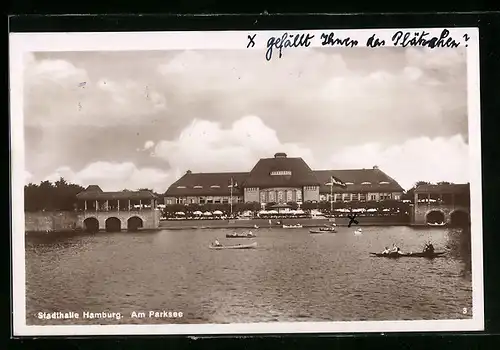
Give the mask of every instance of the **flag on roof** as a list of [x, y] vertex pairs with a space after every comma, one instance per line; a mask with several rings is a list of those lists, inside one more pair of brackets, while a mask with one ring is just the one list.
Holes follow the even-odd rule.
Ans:
[[238, 183], [236, 181], [235, 182], [233, 178], [231, 178], [229, 187], [238, 188]]
[[336, 177], [331, 176], [330, 179], [330, 183], [326, 184], [330, 186], [332, 185], [335, 186], [346, 187], [347, 185], [343, 182], [341, 180], [334, 178]]

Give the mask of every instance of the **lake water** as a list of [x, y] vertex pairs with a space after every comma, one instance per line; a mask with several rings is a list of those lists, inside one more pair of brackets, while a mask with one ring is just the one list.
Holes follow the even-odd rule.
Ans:
[[[307, 229], [263, 229], [253, 230], [258, 236], [252, 239], [226, 239], [224, 235], [234, 230], [163, 230], [154, 232], [85, 234], [79, 235], [43, 235], [26, 237], [26, 299], [28, 324], [125, 324], [148, 323], [236, 323], [259, 322], [445, 319], [472, 318], [472, 291], [469, 234], [447, 229], [415, 229], [407, 227], [363, 227], [363, 234], [355, 237], [353, 228], [339, 227], [336, 234], [310, 235]], [[447, 251], [445, 257], [431, 260], [420, 258], [391, 259], [370, 257], [368, 252], [377, 252], [395, 242], [403, 251], [421, 251], [424, 242], [431, 239], [437, 251]], [[122, 319], [93, 319], [49, 320], [37, 319], [38, 312], [120, 312]], [[242, 250], [210, 250], [207, 245], [217, 237], [224, 245], [257, 241], [258, 249]], [[182, 312], [182, 318], [131, 318], [131, 312], [163, 311]]]

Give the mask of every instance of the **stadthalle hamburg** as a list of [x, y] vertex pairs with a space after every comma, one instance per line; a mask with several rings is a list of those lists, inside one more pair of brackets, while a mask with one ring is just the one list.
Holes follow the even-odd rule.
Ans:
[[113, 312], [88, 312], [86, 311], [81, 314], [77, 312], [70, 311], [68, 312], [38, 312], [37, 316], [39, 320], [40, 319], [44, 319], [48, 320], [53, 319], [77, 319], [81, 318], [86, 319], [115, 319], [120, 320], [122, 317], [121, 313]]
[[[194, 173], [188, 170], [184, 175], [170, 186], [165, 194], [165, 204], [229, 204], [231, 197], [233, 202], [242, 203], [257, 202], [261, 203], [314, 202], [328, 201], [332, 200], [336, 202], [355, 201], [374, 201], [390, 199], [400, 200], [404, 189], [393, 179], [376, 166], [368, 169], [328, 170], [312, 170], [301, 157], [289, 157], [284, 153], [276, 153], [273, 158], [266, 158], [260, 159], [250, 172]], [[335, 186], [341, 183], [345, 186]]]

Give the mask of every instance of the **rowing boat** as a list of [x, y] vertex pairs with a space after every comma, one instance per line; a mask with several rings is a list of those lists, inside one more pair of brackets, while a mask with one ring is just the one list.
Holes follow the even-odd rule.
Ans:
[[226, 238], [252, 238], [257, 237], [253, 234], [249, 233], [242, 234], [238, 234], [234, 233], [236, 234], [226, 234]]
[[244, 245], [238, 244], [239, 245], [227, 246], [213, 246], [212, 244], [208, 247], [211, 249], [219, 250], [224, 249], [252, 249], [257, 247], [257, 242], [252, 242], [254, 243]]
[[285, 225], [281, 226], [285, 229], [289, 229], [300, 228], [304, 227], [300, 224], [295, 224], [297, 225]]
[[310, 229], [309, 232], [311, 234], [318, 234], [329, 233], [333, 233], [336, 231], [330, 230], [313, 229]]
[[325, 232], [326, 231], [322, 231], [315, 229], [310, 229], [309, 232], [311, 234], [321, 234]]
[[397, 253], [391, 253], [387, 254], [379, 253], [372, 253], [371, 251], [370, 255], [374, 257], [396, 258], [405, 257], [416, 257], [433, 258], [442, 256], [446, 252], [438, 252], [430, 253], [426, 252], [408, 253], [401, 253], [403, 254]]

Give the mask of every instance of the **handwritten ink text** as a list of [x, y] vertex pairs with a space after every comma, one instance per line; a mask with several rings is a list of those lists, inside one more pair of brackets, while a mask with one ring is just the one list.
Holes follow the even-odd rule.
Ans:
[[398, 31], [393, 35], [392, 39], [394, 46], [399, 46], [403, 47], [412, 46], [420, 46], [432, 48], [439, 47], [448, 47], [455, 48], [461, 45], [453, 39], [449, 38], [445, 41], [444, 39], [448, 37], [450, 32], [445, 28], [441, 33], [439, 37], [434, 37], [428, 38], [430, 33], [424, 31], [420, 32], [415, 32], [412, 37], [410, 32], [403, 33], [402, 31]]
[[327, 45], [334, 46], [338, 45], [341, 46], [349, 47], [353, 47], [358, 45], [358, 41], [354, 40], [349, 37], [343, 39], [337, 38], [334, 37], [334, 33], [332, 32], [328, 34], [326, 33], [322, 33], [321, 36], [322, 41], [321, 44], [323, 46]]
[[292, 34], [284, 33], [282, 38], [270, 37], [267, 43], [267, 47], [266, 56], [267, 61], [271, 60], [273, 53], [273, 49], [279, 50], [279, 59], [282, 55], [283, 48], [296, 47], [309, 47], [314, 36], [310, 34]]
[[252, 47], [256, 46], [255, 45], [255, 41], [254, 40], [257, 34], [252, 35], [254, 36], [250, 35], [247, 36], [249, 41], [248, 40], [247, 48]]
[[373, 34], [367, 41], [366, 46], [369, 47], [373, 48], [383, 46], [385, 46], [385, 40], [380, 40]]

